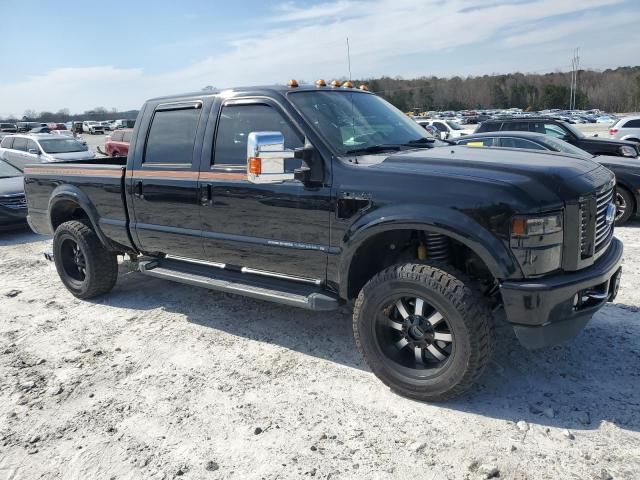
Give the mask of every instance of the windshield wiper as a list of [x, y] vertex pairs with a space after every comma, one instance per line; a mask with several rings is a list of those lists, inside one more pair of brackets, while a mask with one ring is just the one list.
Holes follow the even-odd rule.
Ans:
[[378, 145], [373, 145], [366, 147], [358, 148], [345, 151], [345, 155], [364, 153], [380, 153], [386, 151], [392, 150], [393, 151], [397, 151], [401, 149], [402, 145], [392, 144], [376, 144]]

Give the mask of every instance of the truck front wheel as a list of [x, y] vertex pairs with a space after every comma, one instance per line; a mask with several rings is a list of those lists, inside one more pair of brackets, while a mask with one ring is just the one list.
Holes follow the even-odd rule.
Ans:
[[75, 296], [82, 299], [87, 299], [109, 292], [116, 283], [118, 271], [117, 257], [102, 245], [97, 235], [91, 228], [81, 221], [69, 221], [59, 225], [55, 232], [53, 242], [54, 258], [57, 271], [64, 285]]
[[356, 301], [353, 319], [353, 328], [356, 344], [375, 375], [390, 388], [403, 396], [426, 401], [442, 401], [456, 396], [467, 390], [480, 375], [491, 358], [494, 340], [494, 328], [492, 315], [487, 301], [471, 280], [448, 266], [409, 263], [389, 267], [372, 278], [362, 289]]

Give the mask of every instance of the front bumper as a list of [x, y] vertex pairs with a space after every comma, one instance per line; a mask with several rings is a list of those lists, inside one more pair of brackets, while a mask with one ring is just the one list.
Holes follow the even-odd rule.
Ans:
[[500, 286], [507, 320], [512, 323], [517, 337], [526, 348], [539, 348], [557, 344], [572, 338], [578, 334], [597, 310], [601, 308], [605, 303], [614, 299], [617, 293], [620, 279], [623, 250], [623, 243], [615, 237], [605, 254], [591, 266], [582, 270], [529, 281], [507, 281]]
[[14, 209], [10, 209], [5, 207], [0, 207], [0, 231], [10, 230], [18, 228], [24, 228], [27, 224], [27, 208]]

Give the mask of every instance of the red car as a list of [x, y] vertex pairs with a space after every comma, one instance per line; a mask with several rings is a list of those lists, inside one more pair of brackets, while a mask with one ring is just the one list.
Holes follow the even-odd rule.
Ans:
[[121, 129], [115, 131], [109, 136], [105, 142], [105, 150], [107, 155], [112, 156], [125, 156], [128, 154], [129, 144], [131, 139], [132, 129]]

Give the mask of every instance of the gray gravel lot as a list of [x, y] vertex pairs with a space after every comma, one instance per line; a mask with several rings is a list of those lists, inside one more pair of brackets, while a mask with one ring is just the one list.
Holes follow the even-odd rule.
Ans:
[[530, 352], [519, 346], [509, 329], [500, 324], [496, 357], [476, 388], [460, 399], [441, 405], [409, 401], [390, 392], [370, 373], [353, 346], [349, 307], [335, 313], [314, 313], [144, 277], [121, 264], [119, 283], [110, 295], [93, 301], [78, 301], [63, 288], [52, 265], [44, 260], [41, 253], [50, 249], [50, 239], [27, 232], [0, 233], [0, 479], [190, 479], [367, 478], [480, 479], [496, 472], [506, 479], [640, 479], [640, 357], [639, 224], [617, 229], [626, 246], [625, 270], [617, 303], [607, 305], [576, 340], [561, 346]]

